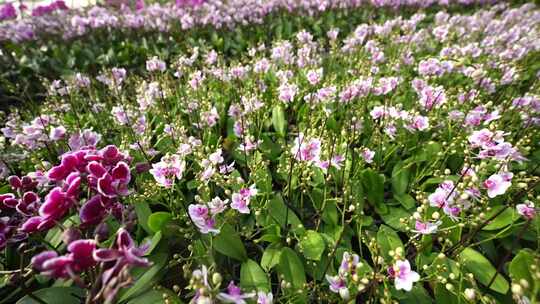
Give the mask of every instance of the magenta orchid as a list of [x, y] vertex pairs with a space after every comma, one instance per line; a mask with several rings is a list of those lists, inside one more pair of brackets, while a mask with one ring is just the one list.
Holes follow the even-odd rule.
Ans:
[[115, 245], [112, 249], [96, 249], [93, 253], [93, 258], [99, 262], [114, 262], [114, 264], [103, 273], [103, 284], [105, 285], [127, 265], [138, 267], [146, 267], [152, 264], [148, 259], [142, 257], [149, 248], [149, 244], [147, 244], [137, 247], [130, 235], [124, 228], [118, 229]]
[[256, 194], [257, 196], [258, 191], [255, 187], [255, 185], [253, 185], [248, 188], [242, 188], [238, 193], [234, 193], [232, 196], [231, 208], [236, 210], [241, 213], [245, 214], [249, 214], [250, 212], [249, 206], [252, 196], [253, 198]]

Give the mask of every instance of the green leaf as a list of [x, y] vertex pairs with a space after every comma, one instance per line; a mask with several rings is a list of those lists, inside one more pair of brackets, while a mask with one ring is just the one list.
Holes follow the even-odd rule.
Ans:
[[419, 284], [415, 284], [410, 292], [402, 291], [391, 291], [399, 300], [399, 304], [429, 304], [433, 303], [433, 301], [425, 289]]
[[147, 202], [135, 202], [134, 204], [134, 208], [137, 215], [138, 221], [143, 229], [147, 232], [147, 233], [152, 234], [153, 232], [148, 225], [148, 219], [151, 214], [151, 211], [149, 206]]
[[292, 287], [297, 290], [303, 288], [306, 281], [305, 271], [302, 263], [300, 259], [296, 253], [290, 248], [284, 247], [281, 252], [280, 259], [277, 270], [283, 276], [286, 281], [291, 283]]
[[[465, 267], [468, 271], [474, 274], [476, 280], [485, 286], [487, 286], [493, 277], [496, 273], [496, 269], [492, 265], [489, 260], [485, 258], [482, 254], [470, 248], [467, 248], [462, 251], [459, 256], [459, 260]], [[502, 275], [498, 274], [490, 287], [493, 290], [502, 294], [506, 294], [510, 285]]]
[[513, 258], [509, 266], [509, 274], [513, 280], [518, 281], [524, 279], [529, 282], [534, 282], [531, 273], [531, 266], [536, 264], [534, 256], [531, 250], [528, 249], [524, 249], [519, 251], [517, 255]]
[[512, 223], [519, 218], [514, 209], [510, 208], [501, 205], [492, 208], [486, 215], [486, 218], [490, 218], [490, 217], [498, 212], [503, 208], [507, 208], [489, 223], [489, 224], [482, 228], [484, 230], [495, 230], [500, 229], [512, 224]]
[[226, 224], [221, 228], [221, 232], [217, 235], [213, 241], [213, 247], [219, 252], [227, 256], [235, 259], [239, 261], [243, 261], [247, 260], [247, 254], [243, 244], [240, 238], [232, 226]]
[[371, 169], [364, 170], [362, 175], [363, 179], [364, 188], [366, 192], [368, 201], [374, 206], [376, 210], [379, 214], [383, 214], [388, 212], [388, 208], [384, 203], [384, 183], [385, 179], [384, 175], [377, 173]]
[[411, 214], [402, 208], [400, 207], [395, 208], [391, 207], [390, 206], [388, 214], [381, 215], [381, 217], [386, 224], [391, 227], [397, 230], [401, 231], [405, 231], [407, 226], [402, 222], [399, 220], [402, 218], [408, 218]]
[[274, 266], [278, 264], [280, 260], [281, 250], [276, 248], [267, 248], [264, 252], [261, 259], [261, 267], [267, 271], [270, 271]]
[[[84, 292], [81, 288], [73, 287], [49, 287], [51, 288], [46, 288], [35, 291], [31, 294], [48, 304], [55, 304], [59, 303], [66, 304], [79, 304], [84, 296]], [[22, 298], [15, 303], [19, 304], [38, 304], [41, 302], [38, 302], [27, 295]]]
[[404, 168], [404, 166], [402, 162], [396, 164], [393, 168], [392, 173], [392, 178], [391, 180], [392, 184], [392, 188], [394, 195], [402, 195], [406, 193], [408, 185], [410, 172], [409, 172], [408, 168]]
[[149, 255], [156, 247], [159, 243], [162, 237], [162, 233], [163, 232], [159, 231], [153, 235], [150, 240], [150, 245], [148, 249], [145, 254], [145, 255]]
[[168, 254], [162, 252], [154, 255], [149, 258], [153, 263], [150, 268], [142, 268], [142, 273], [139, 277], [134, 280], [135, 284], [125, 291], [120, 298], [119, 301], [126, 301], [134, 297], [151, 288], [153, 284], [157, 281], [159, 276], [165, 274], [162, 270], [166, 264], [168, 258]]
[[407, 209], [411, 209], [415, 207], [416, 207], [416, 202], [414, 198], [411, 195], [407, 194], [404, 194], [400, 195], [394, 195], [394, 197], [401, 205]]
[[449, 291], [447, 290], [443, 284], [436, 284], [434, 292], [435, 295], [435, 299], [437, 299], [437, 304], [459, 304], [458, 298]]
[[249, 258], [248, 260], [241, 264], [240, 282], [241, 286], [247, 290], [263, 290], [266, 292], [270, 291], [270, 283], [266, 274], [259, 264]]
[[275, 105], [272, 111], [272, 124], [274, 128], [279, 135], [284, 136], [286, 131], [287, 123], [285, 116], [284, 108], [280, 105]]
[[382, 256], [387, 260], [391, 260], [392, 256], [389, 255], [389, 251], [397, 249], [399, 247], [403, 248], [403, 244], [401, 240], [395, 231], [391, 228], [385, 225], [381, 225], [377, 234], [377, 242], [380, 247]]
[[321, 256], [325, 249], [325, 243], [323, 237], [317, 232], [312, 230], [308, 230], [305, 236], [304, 235], [301, 241], [300, 240], [300, 245], [302, 249], [303, 255], [308, 259], [318, 261], [320, 260]]
[[168, 212], [167, 212], [159, 211], [161, 212], [156, 212], [152, 214], [148, 217], [148, 226], [150, 230], [154, 233], [155, 233], [162, 230], [167, 223], [172, 219], [172, 215]]
[[[275, 219], [276, 222], [283, 228], [285, 228], [285, 223], [287, 215], [286, 213], [287, 207], [283, 201], [283, 199], [280, 194], [276, 194], [268, 203], [267, 205], [270, 216]], [[289, 209], [287, 223], [293, 227], [295, 227], [301, 223], [296, 215], [293, 211]]]
[[[181, 304], [182, 302], [175, 293], [169, 290], [162, 287], [158, 290], [150, 290], [128, 301], [127, 304], [159, 304], [157, 303], [164, 304], [168, 303], [175, 304]], [[164, 292], [167, 296], [168, 302], [165, 302], [163, 296]]]

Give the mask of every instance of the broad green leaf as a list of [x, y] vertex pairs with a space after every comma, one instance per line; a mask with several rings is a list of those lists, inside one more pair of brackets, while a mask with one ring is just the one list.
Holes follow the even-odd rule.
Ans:
[[394, 197], [401, 205], [407, 209], [411, 209], [415, 207], [416, 207], [416, 202], [414, 198], [411, 195], [407, 194], [404, 194], [400, 195], [394, 195]]
[[227, 256], [235, 259], [239, 261], [245, 261], [247, 258], [247, 254], [243, 244], [239, 236], [232, 226], [226, 224], [221, 228], [221, 232], [217, 235], [213, 241], [213, 247], [219, 252]]
[[267, 275], [261, 267], [254, 261], [250, 259], [241, 264], [241, 268], [240, 279], [240, 283], [243, 288], [247, 290], [263, 290], [267, 292], [270, 291], [270, 283]]
[[488, 218], [500, 211], [503, 208], [507, 208], [489, 223], [489, 224], [482, 228], [484, 230], [495, 230], [500, 229], [512, 224], [516, 220], [520, 217], [516, 213], [513, 208], [508, 208], [502, 205], [494, 207], [486, 214], [486, 218]]
[[282, 249], [279, 263], [277, 267], [278, 272], [282, 275], [286, 281], [291, 283], [295, 290], [305, 287], [304, 286], [306, 279], [304, 268], [302, 262], [295, 252], [291, 249], [287, 247]]
[[391, 228], [385, 225], [381, 225], [377, 234], [377, 242], [381, 250], [382, 255], [386, 260], [390, 260], [393, 258], [389, 255], [389, 251], [395, 250], [399, 247], [403, 248], [403, 244], [401, 240], [395, 231]]
[[[161, 287], [159, 290], [150, 290], [128, 301], [127, 304], [181, 304], [182, 302], [175, 293], [170, 290]], [[167, 301], [166, 303], [162, 295], [167, 294]]]
[[397, 230], [401, 231], [405, 231], [406, 227], [406, 225], [399, 220], [402, 218], [408, 218], [411, 214], [402, 208], [400, 207], [395, 208], [391, 207], [390, 206], [388, 214], [381, 215], [381, 217], [387, 225]]
[[[44, 302], [48, 304], [55, 304], [59, 303], [66, 304], [77, 304], [81, 303], [85, 293], [81, 288], [75, 287], [51, 287], [47, 288], [44, 288], [33, 292], [32, 294]], [[27, 295], [22, 298], [15, 303], [19, 304], [41, 304]]]
[[524, 279], [529, 282], [533, 282], [531, 271], [531, 266], [536, 265], [535, 259], [533, 254], [531, 250], [527, 249], [524, 249], [519, 251], [517, 255], [513, 258], [509, 266], [509, 273], [512, 279], [518, 281]]
[[409, 173], [409, 169], [404, 167], [402, 162], [400, 162], [393, 167], [392, 176], [391, 183], [392, 181], [392, 188], [394, 195], [402, 195], [406, 193], [408, 185], [410, 172]]
[[406, 304], [429, 304], [433, 303], [433, 301], [425, 289], [420, 284], [416, 283], [411, 291], [408, 292], [404, 291], [393, 291], [392, 293], [399, 299], [399, 303]]
[[156, 247], [159, 243], [162, 237], [162, 233], [163, 232], [159, 231], [156, 233], [149, 239], [150, 245], [148, 249], [145, 254], [146, 255], [148, 255], [152, 253], [152, 252]]
[[[268, 203], [267, 205], [270, 216], [275, 219], [276, 222], [283, 228], [285, 228], [285, 223], [287, 216], [286, 211], [288, 207], [287, 207], [283, 201], [283, 199], [280, 194], [276, 194]], [[299, 224], [301, 224], [301, 222], [293, 211], [289, 209], [287, 222], [294, 228]]]
[[384, 175], [377, 173], [371, 169], [364, 170], [362, 175], [364, 188], [365, 189], [368, 201], [375, 207], [376, 211], [380, 214], [384, 214], [388, 212], [388, 209], [384, 202], [384, 183], [385, 179]]
[[487, 286], [495, 274], [497, 275], [494, 281], [490, 287], [494, 291], [504, 294], [508, 291], [509, 285], [505, 278], [501, 275], [496, 273], [496, 269], [492, 265], [489, 260], [485, 258], [482, 254], [470, 248], [466, 248], [459, 256], [459, 260], [465, 267], [469, 271], [474, 274], [475, 279], [479, 282], [485, 286]]
[[272, 111], [272, 124], [274, 128], [279, 135], [284, 136], [287, 126], [287, 122], [285, 116], [285, 112], [282, 106], [280, 105], [275, 105]]
[[167, 212], [159, 211], [161, 212], [156, 212], [152, 214], [148, 217], [148, 226], [150, 230], [154, 233], [155, 233], [162, 230], [167, 223], [172, 219], [172, 217], [171, 213]]
[[[134, 285], [125, 291], [120, 298], [119, 301], [126, 301], [138, 295], [151, 288], [154, 282], [158, 280], [159, 276], [165, 274], [162, 271], [167, 262], [168, 256], [166, 253], [161, 252], [151, 256], [149, 259], [154, 263], [148, 268], [142, 268], [142, 274], [138, 277], [136, 277]], [[140, 271], [140, 269], [136, 269]]]
[[264, 252], [262, 257], [261, 260], [261, 265], [266, 271], [270, 271], [274, 266], [278, 264], [280, 260], [281, 250], [276, 248], [267, 248]]
[[151, 210], [147, 202], [136, 202], [134, 204], [133, 203], [136, 214], [137, 214], [138, 222], [141, 226], [147, 233], [152, 234], [153, 232], [148, 225], [148, 219], [151, 214]]
[[312, 230], [308, 230], [306, 234], [302, 238], [300, 242], [300, 246], [302, 250], [303, 255], [308, 259], [318, 261], [320, 260], [321, 256], [325, 249], [325, 243], [323, 237], [317, 232]]

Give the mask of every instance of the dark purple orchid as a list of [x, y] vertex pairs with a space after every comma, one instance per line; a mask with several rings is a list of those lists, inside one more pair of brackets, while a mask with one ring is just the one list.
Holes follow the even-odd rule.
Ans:
[[93, 253], [96, 248], [96, 242], [93, 240], [86, 240], [78, 240], [71, 242], [68, 246], [68, 254], [61, 256], [60, 257], [56, 251], [45, 251], [33, 257], [31, 263], [35, 269], [44, 275], [56, 278], [72, 278], [76, 276], [76, 274], [96, 265], [97, 263], [93, 257]]
[[115, 248], [109, 249], [98, 249], [94, 251], [93, 256], [96, 261], [103, 262], [114, 262], [113, 266], [106, 270], [103, 274], [102, 280], [103, 280], [102, 284], [105, 285], [126, 266], [146, 267], [152, 264], [148, 259], [142, 257], [149, 248], [149, 244], [145, 244], [141, 246], [137, 247], [130, 235], [124, 228], [118, 230], [115, 246]]
[[12, 19], [14, 19], [17, 17], [17, 13], [15, 8], [12, 3], [4, 3], [0, 8], [0, 21]]

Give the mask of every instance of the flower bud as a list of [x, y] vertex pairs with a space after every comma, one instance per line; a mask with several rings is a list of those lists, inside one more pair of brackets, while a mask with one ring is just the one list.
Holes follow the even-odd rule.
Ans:
[[67, 245], [76, 240], [80, 239], [81, 237], [81, 233], [78, 229], [71, 227], [70, 227], [63, 232], [62, 237], [63, 242]]
[[214, 273], [212, 277], [212, 281], [214, 285], [220, 285], [222, 281], [222, 276], [218, 273]]
[[468, 288], [464, 290], [464, 294], [467, 299], [472, 301], [473, 300], [475, 299], [476, 293], [475, 295], [475, 290], [471, 288]]
[[350, 294], [348, 288], [340, 288], [339, 291], [340, 297], [344, 300], [348, 300], [350, 298]]
[[11, 176], [8, 178], [8, 182], [13, 189], [18, 189], [22, 187], [22, 183], [19, 177], [17, 176]]

